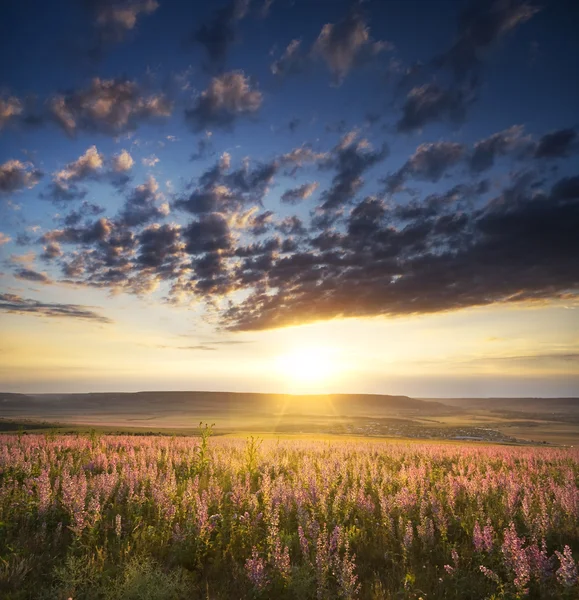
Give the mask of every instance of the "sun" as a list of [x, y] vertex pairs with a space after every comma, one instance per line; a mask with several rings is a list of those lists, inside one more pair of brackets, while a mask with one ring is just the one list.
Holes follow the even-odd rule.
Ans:
[[331, 349], [322, 347], [307, 347], [305, 348], [297, 348], [287, 353], [280, 355], [276, 361], [278, 371], [287, 382], [298, 387], [316, 387], [320, 385], [330, 383], [337, 374], [338, 368], [335, 359], [334, 353]]

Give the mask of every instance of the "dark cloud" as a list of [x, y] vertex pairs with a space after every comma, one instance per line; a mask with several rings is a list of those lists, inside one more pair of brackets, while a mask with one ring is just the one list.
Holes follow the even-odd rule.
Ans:
[[139, 247], [138, 262], [142, 267], [155, 268], [160, 272], [171, 274], [176, 273], [181, 253], [181, 248], [180, 227], [173, 225], [166, 224], [162, 225], [155, 224], [146, 228], [139, 236]]
[[96, 37], [89, 50], [89, 54], [95, 58], [101, 58], [104, 51], [110, 46], [124, 41], [128, 34], [135, 29], [138, 21], [142, 15], [149, 15], [155, 12], [159, 6], [157, 0], [85, 0], [93, 21]]
[[185, 250], [188, 254], [197, 255], [205, 253], [221, 251], [230, 251], [233, 247], [233, 238], [227, 221], [224, 216], [218, 213], [201, 214], [199, 219], [190, 223], [183, 231], [183, 239], [185, 243]]
[[86, 244], [88, 245], [105, 240], [111, 234], [113, 227], [113, 223], [108, 219], [103, 217], [93, 222], [89, 222], [85, 226], [77, 227], [68, 227], [47, 232], [38, 240], [42, 243], [52, 243], [50, 242], [77, 244]]
[[577, 141], [577, 130], [568, 128], [549, 133], [541, 137], [536, 147], [534, 154], [535, 158], [559, 158], [569, 156], [572, 152], [576, 152], [579, 148]]
[[536, 14], [540, 9], [528, 2], [520, 0], [476, 0], [469, 3], [461, 13], [459, 19], [457, 40], [449, 50], [435, 60], [435, 64], [449, 67], [460, 81], [468, 76], [475, 78], [485, 52], [507, 34]]
[[125, 79], [107, 79], [94, 78], [88, 87], [69, 91], [63, 94], [58, 94], [49, 99], [49, 112], [52, 119], [68, 134], [72, 136], [81, 131], [104, 133], [112, 135], [133, 130], [141, 123], [157, 118], [164, 118], [171, 115], [173, 106], [171, 101], [163, 92], [146, 95], [136, 82]]
[[211, 135], [207, 135], [206, 131], [206, 135], [198, 140], [197, 145], [197, 150], [191, 155], [190, 160], [194, 161], [203, 159], [211, 155], [214, 155], [213, 147], [211, 139]]
[[38, 184], [43, 175], [42, 171], [36, 168], [30, 163], [24, 163], [18, 160], [10, 160], [0, 165], [0, 195], [8, 194], [22, 190], [27, 188], [31, 188]]
[[265, 211], [252, 216], [249, 223], [249, 230], [252, 235], [256, 236], [260, 236], [268, 232], [272, 226], [274, 221], [274, 213], [271, 211]]
[[396, 126], [398, 131], [406, 133], [418, 130], [430, 123], [440, 121], [460, 122], [464, 120], [467, 109], [473, 99], [472, 91], [466, 89], [452, 88], [444, 89], [434, 82], [411, 88], [402, 107], [402, 116]]
[[268, 286], [278, 292], [265, 294], [257, 290], [246, 300], [226, 311], [225, 322], [230, 328], [238, 330], [264, 329], [341, 316], [388, 315], [434, 312], [493, 303], [560, 297], [574, 294], [579, 282], [579, 273], [575, 258], [579, 249], [579, 242], [575, 234], [579, 221], [579, 177], [563, 178], [548, 193], [527, 191], [513, 196], [508, 190], [481, 209], [460, 212], [449, 198], [428, 198], [424, 210], [406, 213], [407, 225], [395, 225], [399, 215], [393, 214], [379, 199], [367, 198], [354, 208], [350, 215], [347, 234], [325, 233], [312, 241], [313, 252], [295, 252], [289, 260], [278, 258], [267, 271]]
[[523, 127], [516, 125], [502, 131], [494, 134], [476, 143], [469, 160], [470, 169], [474, 172], [479, 173], [493, 167], [496, 157], [503, 156], [524, 145], [528, 146], [530, 142], [528, 138], [523, 138]]
[[293, 39], [285, 49], [281, 56], [271, 64], [270, 69], [273, 75], [282, 78], [287, 76], [300, 74], [309, 68], [315, 59], [321, 59], [326, 65], [332, 75], [334, 85], [340, 85], [352, 69], [367, 64], [378, 56], [384, 51], [393, 49], [393, 45], [389, 42], [373, 40], [370, 34], [370, 30], [361, 12], [356, 8], [338, 23], [326, 23], [309, 51], [303, 51], [301, 39]]
[[27, 268], [22, 268], [15, 271], [15, 277], [19, 279], [47, 285], [54, 283], [45, 273], [41, 273]]
[[295, 188], [287, 190], [282, 194], [281, 198], [281, 202], [288, 204], [297, 204], [311, 196], [319, 186], [319, 182], [313, 182], [309, 183], [305, 183]]
[[203, 173], [198, 179], [197, 184], [193, 191], [186, 197], [175, 200], [173, 206], [177, 209], [184, 210], [192, 214], [198, 214], [215, 212], [228, 213], [234, 213], [249, 205], [261, 205], [264, 197], [267, 192], [280, 165], [276, 160], [266, 163], [258, 163], [252, 167], [248, 159], [244, 161], [241, 167], [234, 170], [230, 169], [230, 154], [224, 153], [216, 164]]
[[[501, 193], [483, 205], [481, 195], [490, 192], [487, 181], [456, 185], [448, 191], [414, 199], [406, 205], [393, 205], [371, 196], [342, 209], [343, 227], [309, 232], [295, 215], [276, 223], [270, 210], [249, 214], [244, 231], [262, 236], [273, 228], [280, 234], [257, 242], [242, 241], [232, 227], [236, 217], [216, 212], [196, 213], [196, 218], [185, 226], [152, 224], [136, 237], [111, 220], [101, 219], [87, 225], [49, 232], [40, 240], [45, 244], [76, 244], [79, 249], [65, 259], [55, 251], [66, 275], [74, 281], [144, 294], [165, 279], [172, 285], [171, 297], [200, 297], [211, 303], [234, 291], [243, 292], [244, 300], [232, 303], [221, 315], [223, 327], [235, 330], [265, 329], [337, 317], [426, 313], [497, 303], [574, 296], [579, 285], [576, 256], [579, 251], [579, 176], [560, 179], [549, 191], [528, 172], [523, 172]], [[462, 156], [464, 149], [433, 146], [447, 161], [414, 156], [407, 161], [415, 171], [412, 176], [438, 180], [448, 165], [448, 149]], [[354, 142], [349, 138], [331, 152], [331, 164], [339, 164], [338, 154]], [[211, 176], [205, 173], [205, 181], [231, 175], [228, 163]]]
[[322, 29], [312, 49], [313, 55], [321, 57], [332, 74], [336, 84], [341, 83], [353, 67], [366, 62], [383, 51], [393, 47], [389, 42], [373, 41], [368, 27], [359, 11], [354, 10], [346, 18], [335, 24], [326, 24]]
[[201, 93], [193, 107], [185, 111], [186, 119], [195, 132], [214, 127], [227, 129], [232, 127], [237, 119], [255, 114], [260, 108], [263, 98], [260, 92], [252, 87], [248, 79], [242, 72], [232, 71], [213, 78], [206, 90]]
[[51, 242], [44, 246], [44, 250], [40, 257], [44, 260], [50, 261], [63, 255], [62, 249], [59, 244], [55, 242]]
[[280, 232], [285, 235], [297, 236], [301, 236], [306, 235], [307, 231], [301, 219], [296, 215], [286, 217], [280, 222], [276, 225], [276, 229]]
[[130, 192], [122, 209], [118, 218], [118, 222], [124, 227], [137, 227], [165, 217], [169, 212], [169, 207], [167, 203], [162, 203], [162, 195], [159, 191], [159, 186], [154, 177], [149, 176], [144, 184], [139, 185]]
[[437, 183], [445, 173], [462, 159], [466, 151], [462, 144], [443, 141], [444, 142], [427, 143], [421, 144], [404, 165], [396, 172], [390, 175], [385, 179], [387, 193], [393, 193], [402, 190], [405, 182], [409, 179], [415, 179]]
[[334, 168], [336, 172], [330, 188], [321, 195], [322, 203], [320, 207], [323, 210], [332, 210], [337, 209], [347, 204], [352, 200], [363, 184], [362, 176], [365, 172], [388, 156], [389, 150], [385, 144], [380, 150], [373, 150], [366, 140], [356, 140], [357, 132], [351, 132], [343, 137], [339, 144], [334, 149], [331, 156], [325, 163], [325, 168]]
[[0, 311], [16, 314], [29, 314], [38, 316], [53, 317], [63, 317], [94, 321], [102, 323], [112, 323], [111, 320], [85, 307], [77, 305], [71, 304], [45, 303], [31, 299], [23, 298], [14, 294], [0, 294]]
[[63, 224], [68, 227], [72, 227], [81, 223], [84, 218], [97, 216], [101, 214], [105, 211], [104, 207], [89, 202], [85, 200], [78, 210], [74, 210], [65, 215], [62, 220]]
[[250, 4], [249, 0], [233, 0], [224, 6], [215, 10], [211, 22], [202, 25], [196, 31], [193, 36], [193, 40], [203, 46], [206, 50], [209, 61], [209, 68], [213, 70], [224, 68], [226, 61], [229, 48], [237, 39], [237, 23], [246, 16]]

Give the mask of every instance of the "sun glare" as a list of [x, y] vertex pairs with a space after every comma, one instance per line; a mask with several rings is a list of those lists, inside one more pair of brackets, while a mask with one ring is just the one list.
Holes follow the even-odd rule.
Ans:
[[278, 371], [289, 383], [298, 386], [317, 386], [331, 382], [332, 378], [336, 376], [338, 371], [336, 362], [331, 349], [320, 347], [311, 347], [309, 348], [299, 348], [278, 357], [277, 362]]

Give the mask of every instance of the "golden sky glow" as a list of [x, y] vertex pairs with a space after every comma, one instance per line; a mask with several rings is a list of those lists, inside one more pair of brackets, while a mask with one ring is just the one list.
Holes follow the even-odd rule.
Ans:
[[[576, 326], [578, 306], [564, 302], [539, 305], [489, 307], [416, 317], [331, 320], [310, 325], [252, 333], [216, 333], [212, 325], [201, 321], [194, 310], [140, 303], [128, 296], [108, 297], [102, 292], [92, 293], [92, 304], [107, 303], [106, 315], [114, 321], [108, 324], [80, 320], [1, 314], [0, 389], [24, 391], [61, 391], [175, 389], [238, 390], [242, 391], [398, 393], [421, 396], [496, 395], [550, 395], [572, 395], [579, 380], [579, 333]], [[66, 289], [69, 302], [85, 302], [83, 290]]]

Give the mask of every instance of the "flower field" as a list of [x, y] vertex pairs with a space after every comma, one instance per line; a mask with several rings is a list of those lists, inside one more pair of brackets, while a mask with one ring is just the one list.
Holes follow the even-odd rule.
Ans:
[[209, 437], [207, 428], [201, 437], [5, 435], [0, 437], [0, 598], [8, 600], [29, 598], [74, 599], [144, 599], [297, 598], [302, 599], [495, 598], [579, 599], [578, 556], [579, 546], [579, 450], [567, 449], [365, 441], [284, 441]]

